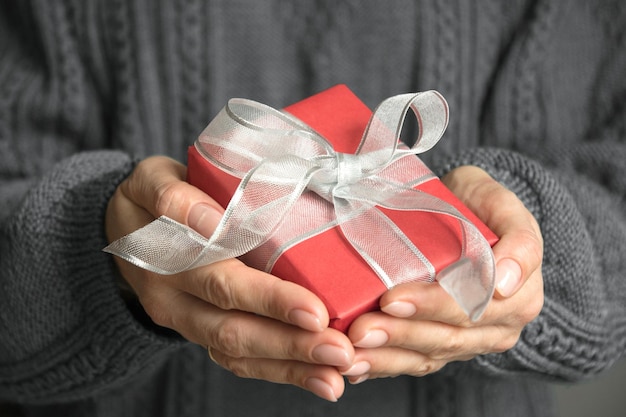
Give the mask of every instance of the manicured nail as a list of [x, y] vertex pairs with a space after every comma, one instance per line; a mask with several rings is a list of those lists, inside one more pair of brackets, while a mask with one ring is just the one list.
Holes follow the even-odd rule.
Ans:
[[348, 378], [349, 383], [353, 385], [359, 384], [365, 381], [369, 378], [369, 375], [367, 373], [356, 378]]
[[360, 376], [365, 374], [370, 371], [371, 366], [369, 362], [365, 361], [359, 361], [352, 366], [347, 370], [343, 372], [342, 371], [342, 375], [347, 376]]
[[322, 344], [314, 348], [312, 352], [313, 359], [322, 364], [334, 366], [347, 366], [351, 364], [350, 358], [348, 354], [345, 350], [338, 346], [327, 344]]
[[298, 309], [294, 309], [288, 314], [288, 318], [290, 322], [306, 330], [318, 332], [323, 330], [320, 319], [313, 314], [304, 310]]
[[396, 301], [381, 307], [382, 311], [393, 316], [401, 318], [405, 318], [413, 316], [417, 311], [415, 306], [413, 303], [402, 301]]
[[304, 382], [304, 386], [310, 391], [316, 395], [322, 398], [332, 402], [337, 402], [337, 398], [332, 388], [329, 384], [322, 380], [314, 377], [310, 377]]
[[354, 346], [364, 348], [374, 348], [382, 346], [389, 340], [389, 338], [386, 332], [382, 330], [375, 329], [368, 332], [366, 334], [362, 339], [354, 343]]
[[207, 204], [199, 203], [192, 207], [188, 216], [188, 225], [199, 233], [208, 238], [210, 238], [222, 217], [221, 213], [213, 207]]
[[499, 294], [505, 297], [511, 296], [518, 288], [521, 282], [522, 276], [521, 268], [517, 262], [511, 259], [507, 258], [499, 261], [496, 267], [496, 288]]

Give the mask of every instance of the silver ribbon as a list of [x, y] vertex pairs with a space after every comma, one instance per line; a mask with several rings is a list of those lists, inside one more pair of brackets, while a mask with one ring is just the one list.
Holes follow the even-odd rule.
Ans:
[[[297, 118], [256, 102], [243, 99], [231, 99], [200, 136], [195, 145], [202, 156], [218, 167], [241, 181], [212, 237], [204, 237], [190, 228], [164, 216], [107, 246], [105, 250], [143, 268], [162, 274], [172, 274], [229, 258], [242, 257], [250, 265], [270, 272], [277, 258], [289, 248], [330, 228], [338, 226], [347, 240], [388, 288], [403, 282], [437, 280], [455, 299], [472, 320], [478, 319], [492, 297], [495, 271], [492, 249], [477, 228], [449, 203], [413, 188], [435, 177], [417, 157], [404, 158], [425, 152], [436, 144], [448, 125], [448, 107], [444, 98], [434, 90], [422, 93], [397, 95], [384, 100], [373, 113], [355, 155], [335, 152], [329, 142]], [[394, 210], [425, 211], [451, 217], [459, 222], [462, 252], [458, 261], [438, 272], [411, 240], [381, 211], [380, 207]], [[410, 108], [416, 116], [420, 134], [412, 147], [407, 147], [398, 140], [404, 120]]]

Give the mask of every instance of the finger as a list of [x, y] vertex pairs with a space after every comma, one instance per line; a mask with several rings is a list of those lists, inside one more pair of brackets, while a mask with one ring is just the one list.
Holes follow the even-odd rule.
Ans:
[[[154, 300], [156, 306], [165, 306], [170, 313], [163, 317], [156, 317], [160, 325], [175, 329], [185, 338], [200, 345], [212, 347], [233, 358], [259, 358], [289, 360], [333, 366], [346, 366], [350, 364], [354, 355], [354, 350], [348, 338], [337, 330], [327, 329], [323, 332], [311, 332], [268, 318], [240, 311], [225, 311], [181, 291], [176, 297], [166, 300]], [[152, 311], [151, 306], [147, 305], [145, 310]]]
[[338, 398], [342, 396], [344, 391], [344, 380], [334, 367], [314, 365], [300, 362], [268, 359], [238, 358], [226, 355], [214, 349], [210, 349], [211, 357], [216, 363], [240, 377], [260, 379], [278, 383], [295, 385], [309, 391], [322, 398], [335, 403]]
[[530, 275], [541, 266], [543, 250], [543, 242], [538, 224], [532, 215], [514, 193], [508, 190], [479, 168], [466, 166], [455, 169], [443, 178], [445, 184], [499, 237], [499, 241], [493, 248], [496, 264], [496, 296], [503, 298], [509, 297], [516, 293]]
[[[400, 318], [411, 318], [415, 320], [420, 320], [439, 321], [458, 326], [467, 327], [474, 325], [469, 319], [467, 315], [449, 294], [436, 282], [431, 283], [419, 282], [412, 282], [399, 285], [391, 289], [383, 294], [379, 302], [382, 311], [392, 316]], [[485, 314], [480, 320], [481, 324], [485, 322]]]
[[479, 321], [471, 321], [456, 302], [452, 298], [438, 283], [406, 283], [397, 286], [384, 293], [379, 302], [382, 311], [391, 316], [399, 318], [409, 318], [416, 321], [436, 321], [463, 328], [493, 325], [517, 327], [528, 323], [538, 315], [543, 305], [543, 282], [540, 270], [536, 270], [526, 282], [523, 288], [513, 297], [492, 300], [483, 314]]
[[395, 318], [379, 313], [374, 313], [357, 321], [350, 327], [349, 336], [356, 347], [372, 349], [383, 347], [397, 347], [418, 352], [432, 359], [445, 361], [458, 360], [465, 360], [480, 354], [499, 352], [510, 349], [517, 341], [519, 334], [516, 328], [505, 326], [482, 326], [470, 328], [463, 328], [439, 322], [429, 321], [419, 321]]
[[[429, 358], [429, 357], [418, 352], [395, 347], [383, 347], [375, 349], [358, 349], [355, 361], [357, 365], [350, 369], [341, 372], [348, 380], [352, 384], [357, 384], [369, 379], [407, 375], [421, 377], [438, 371], [446, 365], [447, 361]], [[367, 370], [360, 374], [357, 372], [363, 370]], [[362, 369], [356, 369], [359, 365]], [[368, 364], [364, 366], [360, 364]]]
[[162, 278], [167, 280], [174, 286], [199, 298], [217, 306], [224, 310], [239, 310], [249, 312], [279, 320], [283, 322], [293, 324], [307, 330], [319, 332], [327, 328], [329, 321], [327, 309], [321, 300], [310, 291], [301, 286], [249, 267], [238, 260], [233, 259], [220, 262], [204, 267], [189, 271], [182, 277], [178, 275]]
[[121, 184], [120, 189], [126, 198], [138, 206], [143, 208], [155, 218], [164, 215], [189, 226], [205, 236], [210, 237], [221, 218], [224, 210], [221, 206], [205, 193], [197, 188], [185, 182], [186, 170], [185, 166], [169, 158], [163, 157], [151, 157], [140, 162], [128, 179]]

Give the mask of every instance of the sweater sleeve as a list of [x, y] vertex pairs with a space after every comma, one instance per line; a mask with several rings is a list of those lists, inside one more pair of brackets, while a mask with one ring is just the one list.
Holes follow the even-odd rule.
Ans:
[[[156, 358], [176, 346], [179, 339], [158, 333], [138, 321], [122, 299], [116, 285], [116, 269], [111, 258], [100, 250], [106, 245], [103, 222], [107, 203], [116, 187], [135, 165], [125, 152], [109, 150], [105, 118], [100, 109], [100, 99], [69, 38], [65, 16], [47, 15], [49, 25], [37, 25], [45, 11], [32, 18], [29, 2], [3, 4], [0, 9], [0, 133], [0, 400], [27, 402], [67, 401], [88, 396], [101, 389], [121, 382], [154, 362]], [[56, 38], [45, 31], [52, 26], [57, 27]]]
[[[472, 362], [489, 373], [529, 374], [562, 381], [575, 381], [591, 377], [604, 371], [623, 356], [626, 350], [626, 166], [626, 66], [624, 21], [626, 9], [619, 2], [606, 2], [614, 8], [571, 2], [535, 2], [540, 7], [529, 17], [537, 17], [527, 33], [520, 31], [519, 48], [513, 48], [500, 69], [492, 103], [484, 109], [483, 142], [495, 146], [472, 149], [438, 165], [442, 173], [462, 164], [478, 165], [515, 193], [538, 220], [544, 240], [543, 274], [545, 297], [544, 307], [539, 316], [525, 328], [516, 347], [504, 353], [480, 356]], [[571, 44], [568, 39], [581, 35]]]

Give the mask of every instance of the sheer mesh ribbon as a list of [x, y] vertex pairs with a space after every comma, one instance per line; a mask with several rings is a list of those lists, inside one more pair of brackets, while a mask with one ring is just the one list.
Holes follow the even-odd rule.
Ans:
[[[388, 288], [403, 282], [437, 280], [449, 292], [472, 319], [478, 319], [493, 294], [495, 263], [489, 244], [475, 226], [447, 202], [413, 188], [433, 178], [433, 174], [415, 157], [406, 158], [426, 151], [438, 142], [448, 124], [448, 107], [442, 96], [434, 90], [422, 93], [398, 95], [383, 101], [374, 112], [355, 154], [336, 153], [326, 140], [298, 119], [257, 102], [233, 98], [202, 133], [195, 145], [202, 156], [218, 167], [241, 180], [213, 236], [206, 237], [164, 216], [113, 243], [104, 249], [148, 270], [163, 274], [171, 274], [230, 258], [245, 256], [247, 264], [269, 272], [277, 258], [289, 247], [337, 225], [348, 241]], [[396, 210], [427, 211], [458, 220], [463, 242], [459, 260], [438, 273], [432, 264], [401, 230], [378, 207]], [[410, 148], [398, 141], [404, 120], [410, 108], [416, 116], [420, 135]]]

